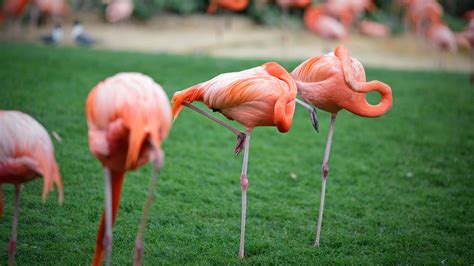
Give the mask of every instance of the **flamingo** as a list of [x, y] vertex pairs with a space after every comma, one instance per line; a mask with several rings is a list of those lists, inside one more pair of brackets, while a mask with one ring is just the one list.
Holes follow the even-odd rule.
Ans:
[[343, 24], [338, 21], [332, 17], [326, 15], [322, 6], [313, 6], [315, 7], [310, 7], [305, 10], [304, 19], [306, 27], [311, 31], [319, 35], [324, 38], [333, 39], [345, 39], [348, 34], [346, 29]]
[[6, 0], [3, 4], [2, 10], [0, 10], [0, 14], [2, 19], [0, 22], [0, 26], [2, 23], [4, 18], [7, 17], [12, 17], [16, 19], [17, 20], [19, 20], [23, 14], [26, 7], [28, 3], [28, 0]]
[[430, 24], [426, 32], [426, 38], [432, 45], [441, 50], [447, 50], [452, 52], [457, 50], [457, 45], [456, 38], [453, 32], [440, 19], [434, 19]]
[[106, 265], [110, 264], [112, 241], [112, 228], [117, 214], [120, 201], [122, 184], [125, 173], [152, 161], [154, 166], [154, 171], [150, 184], [141, 221], [136, 239], [134, 261], [134, 265], [141, 265], [143, 252], [143, 236], [148, 210], [151, 205], [158, 174], [164, 160], [164, 154], [160, 146], [170, 131], [172, 118], [169, 101], [163, 89], [148, 76], [138, 73], [120, 73], [106, 79], [95, 86], [89, 94], [86, 103], [86, 110], [89, 146], [92, 154], [100, 161], [104, 169], [105, 181], [105, 205], [97, 235], [93, 265], [101, 265], [106, 250]]
[[127, 20], [132, 14], [134, 9], [134, 5], [132, 0], [110, 0], [112, 1], [107, 1], [106, 16], [107, 21], [111, 23], [118, 23], [116, 22]]
[[242, 10], [246, 9], [249, 4], [249, 0], [210, 0], [209, 5], [207, 9], [207, 13], [212, 14], [216, 12], [218, 8], [220, 8], [236, 12], [244, 11]]
[[[379, 81], [374, 81], [366, 82], [365, 72], [361, 63], [356, 59], [350, 57], [348, 51], [342, 46], [338, 46], [333, 53], [311, 58], [305, 61], [295, 68], [291, 74], [295, 80], [299, 94], [304, 102], [331, 113], [331, 121], [322, 164], [322, 184], [320, 204], [316, 236], [315, 242], [315, 246], [319, 247], [324, 205], [326, 182], [329, 171], [329, 166], [328, 164], [336, 117], [337, 113], [343, 108], [357, 115], [365, 117], [377, 117], [386, 113], [392, 107], [392, 97], [391, 88], [386, 84]], [[369, 104], [365, 98], [368, 91], [376, 91], [381, 94], [381, 102], [376, 105]]]
[[391, 29], [385, 25], [372, 21], [366, 20], [364, 20], [360, 22], [359, 27], [359, 31], [363, 34], [367, 36], [374, 37], [387, 37], [391, 35]]
[[[241, 232], [239, 255], [240, 259], [244, 257], [245, 226], [246, 220], [246, 192], [248, 187], [247, 170], [249, 152], [250, 136], [253, 129], [258, 126], [276, 126], [279, 131], [283, 133], [288, 131], [291, 125], [295, 107], [295, 100], [297, 89], [293, 79], [287, 71], [277, 63], [271, 62], [254, 68], [238, 72], [222, 74], [210, 80], [175, 93], [172, 100], [173, 104], [173, 115], [175, 120], [184, 106], [209, 118], [230, 130], [237, 135], [237, 143], [234, 150], [237, 155], [244, 148], [244, 155], [240, 180], [242, 195]], [[242, 132], [221, 120], [214, 117], [205, 111], [191, 104], [195, 101], [199, 101], [204, 103], [211, 109], [219, 112], [229, 119], [237, 121], [246, 128], [246, 133]]]
[[21, 188], [22, 184], [31, 181], [40, 176], [43, 176], [43, 188], [42, 197], [43, 203], [45, 202], [48, 192], [52, 191], [55, 184], [58, 189], [58, 201], [60, 206], [63, 201], [63, 187], [58, 167], [54, 157], [54, 148], [51, 140], [47, 132], [42, 125], [27, 114], [17, 111], [8, 111], [0, 110], [0, 214], [1, 218], [3, 209], [2, 188], [2, 184], [6, 183], [15, 185], [14, 212], [12, 234], [9, 247], [9, 265], [13, 265], [17, 238], [17, 228], [19, 212], [20, 196]]

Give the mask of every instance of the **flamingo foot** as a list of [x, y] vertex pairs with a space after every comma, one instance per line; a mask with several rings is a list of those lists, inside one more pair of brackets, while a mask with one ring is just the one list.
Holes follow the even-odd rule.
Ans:
[[237, 134], [237, 141], [234, 150], [235, 155], [237, 155], [241, 152], [244, 147], [244, 145], [246, 137], [245, 133], [244, 133], [241, 132]]
[[16, 247], [16, 240], [12, 240], [14, 239], [10, 240], [9, 245], [9, 265], [14, 265], [14, 258]]
[[136, 241], [135, 248], [135, 252], [134, 261], [133, 265], [137, 265], [138, 266], [142, 265], [143, 259], [143, 241]]
[[311, 121], [313, 126], [315, 130], [319, 133], [319, 124], [316, 111], [316, 107], [315, 109], [314, 107], [312, 111], [310, 111]]

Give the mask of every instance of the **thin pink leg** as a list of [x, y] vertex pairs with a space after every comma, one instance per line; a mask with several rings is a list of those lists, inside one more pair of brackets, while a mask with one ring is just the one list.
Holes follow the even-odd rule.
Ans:
[[133, 266], [139, 266], [143, 264], [143, 251], [144, 247], [143, 243], [145, 226], [147, 221], [148, 211], [151, 206], [153, 200], [153, 196], [158, 179], [159, 172], [163, 163], [163, 157], [161, 151], [154, 162], [154, 166], [153, 173], [149, 186], [147, 196], [144, 207], [144, 209], [141, 220], [136, 239], [135, 244], [135, 252]]
[[249, 147], [251, 131], [252, 130], [248, 129], [247, 128], [246, 133], [244, 148], [244, 156], [243, 160], [242, 171], [240, 180], [242, 193], [242, 205], [241, 228], [241, 235], [239, 253], [239, 257], [242, 259], [244, 256], [245, 229], [246, 217], [246, 192], [248, 187], [247, 170], [249, 151]]
[[104, 243], [104, 247], [106, 251], [106, 256], [105, 265], [110, 266], [111, 261], [112, 247], [112, 184], [111, 186], [112, 181], [112, 177], [109, 169], [106, 167], [104, 168], [105, 184], [105, 197], [104, 201], [105, 205], [105, 228]]
[[322, 165], [322, 184], [320, 201], [320, 205], [318, 221], [317, 227], [316, 238], [314, 245], [319, 248], [320, 244], [320, 237], [323, 215], [324, 205], [326, 185], [326, 180], [329, 172], [329, 168], [328, 164], [333, 135], [336, 117], [337, 113], [333, 113], [331, 117], [331, 122], [326, 145], [325, 150], [324, 157]]
[[3, 193], [2, 184], [0, 184], [0, 218], [2, 218], [3, 214]]
[[16, 248], [17, 234], [17, 228], [19, 212], [20, 194], [21, 189], [21, 185], [15, 185], [15, 190], [14, 209], [14, 213], [12, 231], [12, 237], [10, 241], [9, 250], [9, 265], [12, 266], [14, 265], [14, 257]]
[[236, 128], [229, 124], [213, 116], [207, 112], [191, 104], [185, 104], [185, 106], [194, 111], [210, 119], [226, 128], [232, 132], [237, 135], [237, 142], [234, 151], [238, 155], [242, 150], [245, 139], [245, 133], [242, 132]]

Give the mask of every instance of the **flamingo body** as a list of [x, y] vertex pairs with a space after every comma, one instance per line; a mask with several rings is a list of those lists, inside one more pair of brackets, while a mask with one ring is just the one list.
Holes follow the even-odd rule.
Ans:
[[216, 12], [218, 8], [220, 8], [236, 12], [238, 12], [242, 11], [247, 8], [248, 4], [249, 4], [249, 0], [210, 0], [209, 7], [208, 5], [207, 13], [211, 14]]
[[328, 16], [323, 13], [323, 9], [320, 7], [311, 7], [305, 10], [304, 18], [305, 24], [308, 29], [313, 32], [324, 38], [333, 39], [343, 39], [347, 37], [347, 31], [343, 24], [338, 21], [332, 17]]
[[457, 43], [455, 34], [444, 24], [440, 22], [441, 23], [436, 23], [432, 25], [428, 28], [427, 35], [427, 39], [437, 48], [442, 50], [455, 51], [457, 50]]
[[310, 0], [277, 0], [277, 4], [282, 7], [285, 8], [304, 8], [310, 5], [313, 2]]
[[359, 25], [359, 31], [363, 34], [367, 36], [374, 37], [387, 37], [391, 35], [391, 29], [385, 25], [376, 22], [365, 20], [363, 20]]
[[298, 87], [298, 91], [304, 100], [318, 108], [335, 114], [343, 108], [357, 115], [368, 117], [374, 117], [381, 116], [391, 108], [392, 104], [392, 98], [391, 89], [385, 84], [378, 82], [373, 84], [379, 86], [371, 86], [369, 90], [377, 90], [382, 96], [381, 102], [377, 105], [372, 105], [367, 102], [365, 98], [365, 93], [354, 90], [354, 87], [361, 87], [355, 84], [366, 84], [366, 78], [364, 69], [361, 63], [355, 58], [350, 58], [350, 62], [346, 62], [346, 67], [352, 74], [345, 73], [343, 67], [343, 63], [339, 56], [343, 51], [340, 46], [334, 52], [323, 56], [310, 58], [298, 66], [292, 73]]
[[54, 157], [54, 148], [47, 132], [38, 122], [26, 114], [16, 111], [0, 111], [0, 183], [8, 183], [18, 185], [32, 180], [39, 176], [43, 176], [43, 192], [42, 196], [44, 201], [49, 191], [53, 189], [54, 183], [58, 187], [59, 193], [59, 201], [62, 202], [63, 196], [63, 191], [61, 179], [58, 167]]
[[108, 4], [108, 5], [106, 9], [106, 18], [108, 22], [112, 23], [116, 23], [127, 19], [132, 15], [134, 8], [133, 1], [131, 0], [115, 0]]
[[200, 101], [206, 104], [210, 108], [218, 111], [231, 120], [235, 120], [243, 125], [247, 128], [253, 128], [257, 126], [277, 126], [278, 130], [282, 132], [287, 132], [290, 128], [295, 107], [296, 86], [290, 75], [280, 66], [276, 63], [267, 63], [261, 66], [239, 72], [222, 74], [208, 81], [176, 93], [173, 98], [173, 114], [176, 119], [184, 104], [190, 103], [194, 101]]

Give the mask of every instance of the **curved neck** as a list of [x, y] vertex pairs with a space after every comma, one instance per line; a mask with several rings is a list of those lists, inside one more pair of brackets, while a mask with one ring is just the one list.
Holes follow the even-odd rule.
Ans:
[[[344, 106], [344, 108], [353, 113], [361, 116], [368, 117], [376, 117], [381, 116], [387, 112], [392, 106], [392, 95], [391, 88], [386, 84], [379, 81], [373, 81], [369, 82], [360, 84], [360, 88], [358, 91], [359, 97], [356, 97], [350, 105]], [[373, 105], [367, 102], [366, 97], [366, 93], [370, 91], [377, 91], [381, 96], [381, 100], [379, 104]]]

